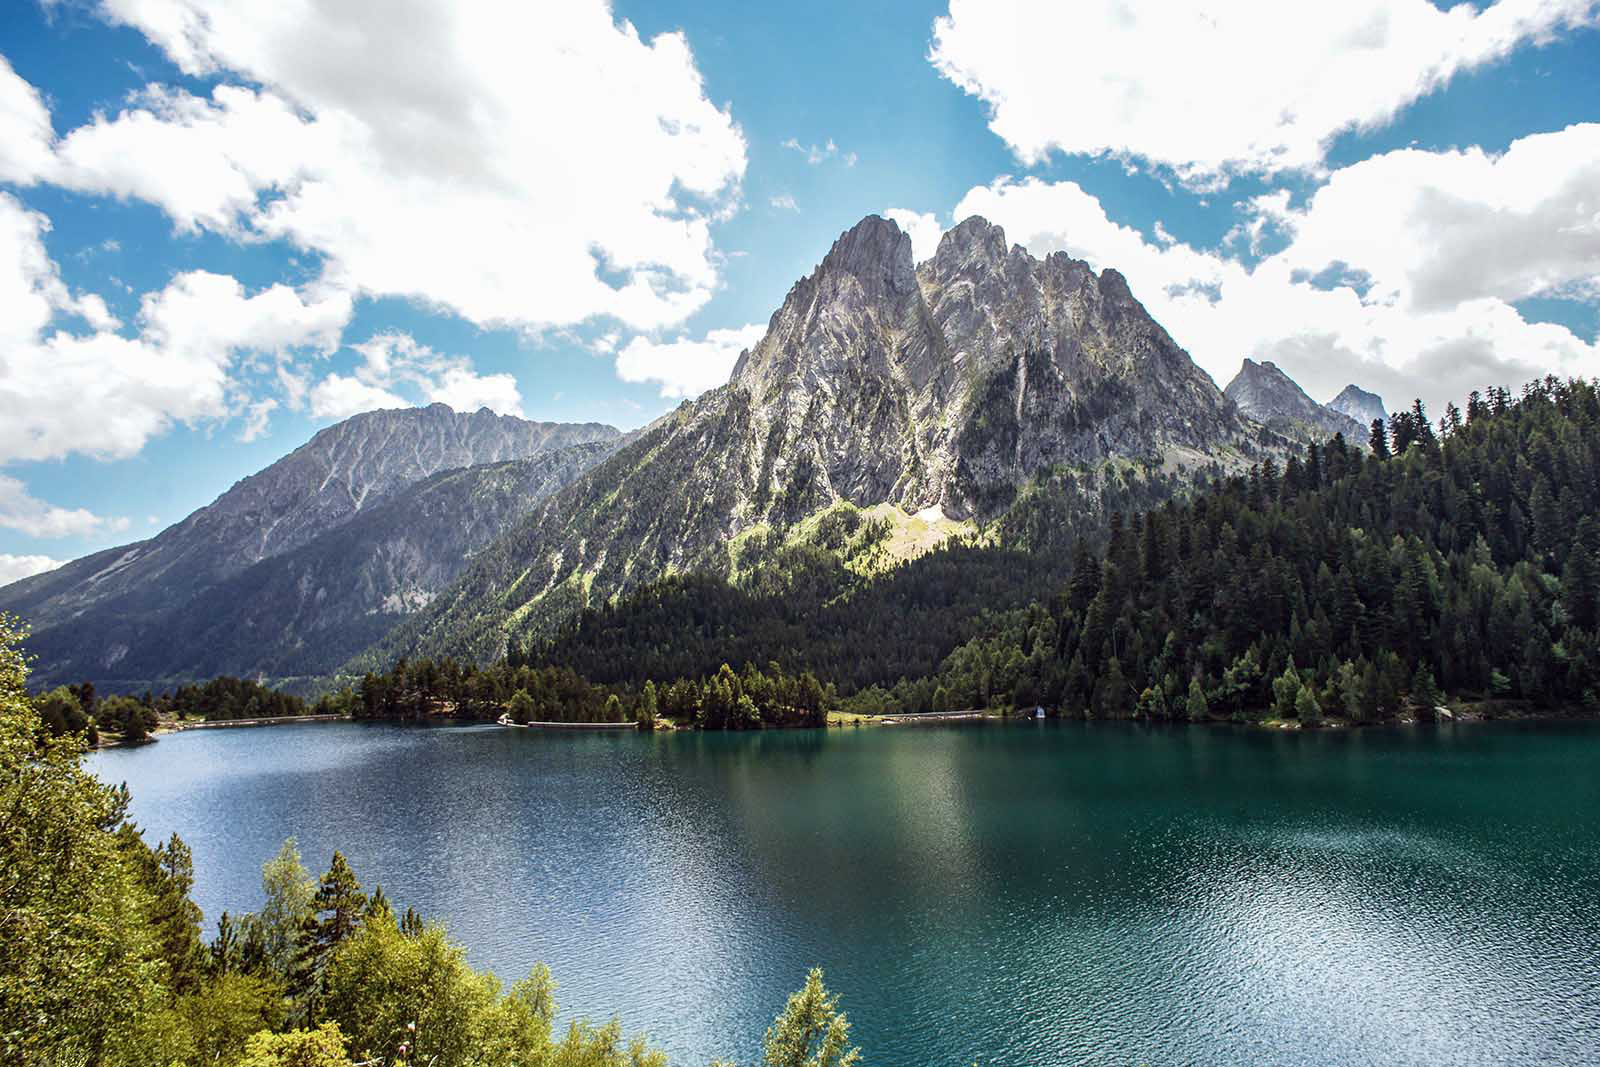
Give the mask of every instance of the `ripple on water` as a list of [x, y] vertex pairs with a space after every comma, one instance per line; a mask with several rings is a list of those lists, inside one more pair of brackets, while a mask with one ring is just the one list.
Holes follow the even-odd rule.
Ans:
[[680, 1063], [755, 1058], [761, 1030], [813, 963], [826, 967], [874, 1064], [1469, 1064], [1600, 1063], [1600, 792], [1600, 730], [1500, 730], [1287, 738], [1224, 730], [1146, 730], [1113, 726], [980, 730], [891, 730], [745, 736], [565, 736], [493, 729], [438, 730], [311, 725], [193, 733], [92, 758], [101, 776], [131, 782], [135, 815], [153, 836], [177, 830], [196, 848], [198, 899], [209, 915], [256, 906], [260, 863], [291, 832], [315, 868], [340, 846], [369, 885], [448, 923], [478, 961], [513, 979], [541, 960], [553, 968], [563, 1009], [651, 1030]]

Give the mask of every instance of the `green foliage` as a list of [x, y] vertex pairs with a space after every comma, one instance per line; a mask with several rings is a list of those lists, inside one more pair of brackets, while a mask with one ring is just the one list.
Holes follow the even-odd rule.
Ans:
[[[440, 1067], [665, 1067], [665, 1058], [640, 1038], [624, 1039], [619, 1023], [574, 1022], [559, 1042], [552, 1039], [553, 983], [542, 966], [507, 992], [491, 974], [475, 972], [440, 927], [424, 925], [409, 908], [400, 924], [379, 889], [368, 898], [341, 853], [335, 853], [326, 876], [312, 884], [291, 839], [263, 868], [266, 905], [237, 922], [224, 914], [209, 952], [199, 942], [200, 911], [187, 896], [194, 879], [190, 851], [177, 836], [151, 850], [126, 818], [127, 793], [102, 784], [82, 769], [83, 736], [49, 730], [25, 690], [26, 672], [15, 621], [0, 614], [0, 905], [0, 1064], [101, 1067], [352, 1067], [352, 1048], [364, 1063]], [[321, 1024], [279, 1033], [289, 1021]]]
[[346, 1052], [346, 1043], [337, 1025], [327, 1023], [313, 1030], [295, 1030], [280, 1034], [261, 1032], [250, 1038], [238, 1067], [351, 1067], [352, 1062]]
[[163, 997], [164, 968], [148, 918], [155, 906], [116, 830], [126, 815], [127, 793], [105, 786], [81, 768], [82, 737], [50, 735], [26, 694], [24, 661], [17, 647], [23, 634], [13, 619], [0, 615], [0, 993], [0, 1063], [108, 1061], [124, 1050], [134, 1021], [158, 1005]]
[[293, 837], [285, 841], [278, 854], [263, 865], [262, 882], [265, 899], [262, 909], [245, 919], [246, 934], [241, 951], [243, 965], [285, 983], [293, 977], [303, 931], [316, 921], [318, 884], [304, 867]]
[[849, 1044], [850, 1025], [845, 1014], [838, 1010], [838, 997], [825, 989], [822, 970], [812, 968], [802, 989], [791, 995], [786, 1005], [766, 1033], [763, 1045], [763, 1061], [766, 1067], [853, 1067], [861, 1061], [860, 1049]]
[[157, 698], [156, 708], [177, 718], [198, 718], [208, 722], [299, 716], [308, 713], [304, 700], [263, 685], [256, 681], [221, 675], [202, 684], [181, 686], [169, 697]]
[[[1113, 515], [1102, 551], [1075, 553], [1073, 572], [1051, 599], [993, 619], [987, 631], [951, 652], [932, 681], [958, 701], [1017, 706], [1045, 703], [1073, 715], [1255, 719], [1265, 712], [1314, 724], [1330, 713], [1363, 722], [1432, 711], [1444, 699], [1512, 698], [1543, 707], [1577, 706], [1600, 687], [1600, 579], [1594, 563], [1600, 544], [1600, 428], [1600, 395], [1590, 383], [1547, 380], [1525, 388], [1520, 400], [1493, 389], [1435, 431], [1419, 404], [1390, 418], [1384, 447], [1370, 457], [1337, 437], [1279, 465], [1270, 459], [1183, 504], [1173, 502], [1125, 520]], [[1174, 696], [1176, 678], [1193, 678], [1187, 701], [1157, 701], [1157, 691]]]

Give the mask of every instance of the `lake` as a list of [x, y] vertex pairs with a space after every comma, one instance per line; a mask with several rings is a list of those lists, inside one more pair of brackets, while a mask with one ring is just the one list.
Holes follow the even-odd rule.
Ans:
[[745, 734], [565, 734], [486, 727], [429, 728], [334, 723], [184, 732], [143, 748], [97, 752], [89, 763], [104, 779], [130, 783], [135, 817], [152, 841], [177, 831], [193, 848], [208, 938], [219, 913], [258, 906], [260, 865], [292, 834], [315, 875], [339, 847], [367, 887], [380, 882], [393, 903], [445, 921], [474, 960], [512, 981], [541, 960], [553, 970], [563, 1011], [603, 1018], [618, 1011], [628, 1031], [647, 1030], [678, 1064], [703, 1065], [716, 1055], [755, 1063], [763, 1030], [811, 965], [824, 967], [872, 1067], [987, 1064], [1527, 1064], [1600, 1062], [1600, 724], [1471, 725], [1296, 734], [1216, 727], [1145, 728], [1120, 724], [873, 728]]

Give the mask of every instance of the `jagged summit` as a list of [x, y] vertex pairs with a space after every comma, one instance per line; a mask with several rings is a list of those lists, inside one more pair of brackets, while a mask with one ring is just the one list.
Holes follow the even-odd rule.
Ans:
[[[914, 265], [909, 237], [892, 221], [871, 215], [841, 235], [812, 272], [792, 286], [761, 339], [740, 357], [729, 383], [681, 406], [526, 517], [512, 533], [483, 553], [458, 585], [405, 628], [378, 656], [425, 650], [483, 656], [502, 649], [508, 627], [522, 632], [558, 623], [566, 612], [674, 572], [731, 570], [745, 543], [759, 544], [839, 503], [984, 523], [1007, 512], [1036, 478], [1051, 472], [1098, 472], [1112, 463], [1166, 472], [1178, 483], [1186, 469], [1246, 464], [1259, 448], [1259, 431], [1245, 421], [1206, 375], [1136, 300], [1123, 276], [1060, 253], [1037, 259], [982, 217], [966, 219], [944, 235], [933, 257]], [[1098, 508], [1097, 488], [1072, 506]]]
[[1341, 413], [1368, 427], [1375, 421], [1387, 421], [1388, 415], [1382, 398], [1351, 383], [1326, 405], [1331, 409]]
[[1249, 417], [1280, 430], [1293, 433], [1297, 428], [1303, 433], [1326, 437], [1342, 432], [1347, 439], [1364, 440], [1362, 426], [1349, 417], [1313, 401], [1296, 382], [1271, 361], [1258, 362], [1245, 357], [1239, 372], [1226, 388], [1225, 395]]
[[869, 215], [837, 239], [812, 276], [813, 280], [838, 273], [852, 276], [872, 293], [890, 293], [904, 291], [915, 284], [911, 239], [894, 222], [876, 215]]

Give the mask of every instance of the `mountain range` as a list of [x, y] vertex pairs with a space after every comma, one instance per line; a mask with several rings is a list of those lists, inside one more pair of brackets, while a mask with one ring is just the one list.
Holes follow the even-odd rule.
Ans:
[[873, 524], [873, 558], [849, 563], [868, 578], [953, 539], [975, 547], [1016, 547], [1024, 527], [1082, 531], [1104, 516], [1113, 487], [1141, 486], [1149, 497], [1170, 495], [1313, 437], [1366, 432], [1347, 415], [1315, 403], [1273, 364], [1249, 361], [1225, 394], [1148, 313], [1120, 274], [1059, 253], [1036, 258], [980, 217], [947, 231], [931, 259], [915, 264], [909, 236], [893, 222], [871, 215], [839, 238], [814, 271], [792, 287], [758, 343], [740, 355], [729, 381], [626, 437], [610, 426], [539, 423], [442, 407], [366, 413], [340, 423], [153, 539], [87, 557], [0, 590], [0, 607], [31, 622], [41, 681], [88, 679], [118, 689], [228, 673], [302, 682], [378, 665], [397, 655], [450, 654], [483, 662], [514, 643], [556, 631], [582, 612], [681, 573], [747, 581], [778, 553], [801, 546], [832, 551], [818, 535], [826, 517], [848, 512]]

